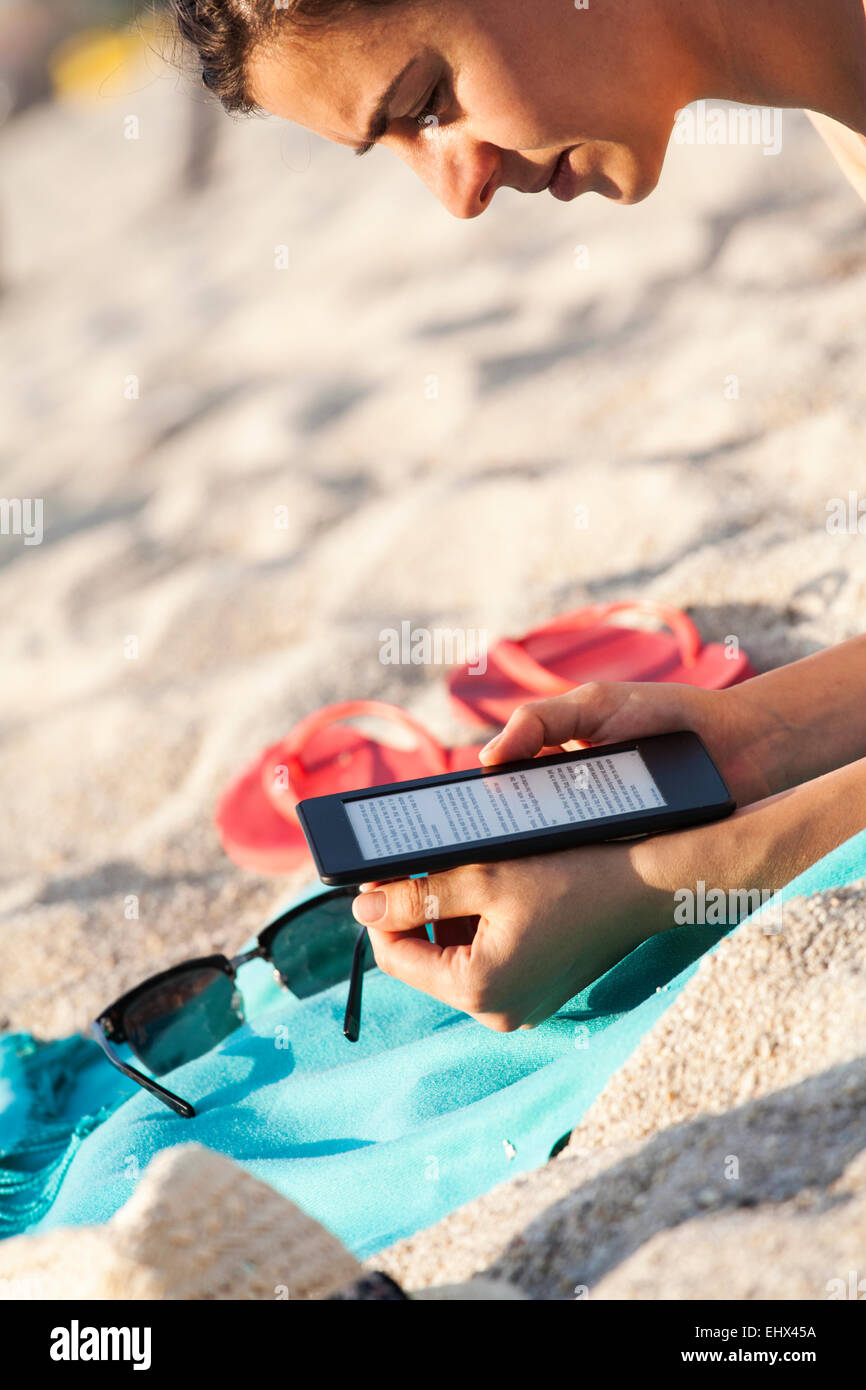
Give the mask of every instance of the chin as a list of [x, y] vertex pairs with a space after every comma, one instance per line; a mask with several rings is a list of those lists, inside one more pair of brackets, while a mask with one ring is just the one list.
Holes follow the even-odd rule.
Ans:
[[623, 157], [610, 161], [608, 168], [603, 167], [598, 170], [595, 181], [595, 190], [604, 196], [625, 206], [641, 203], [657, 188], [660, 179], [663, 161], [650, 161], [639, 158], [633, 151], [623, 151]]

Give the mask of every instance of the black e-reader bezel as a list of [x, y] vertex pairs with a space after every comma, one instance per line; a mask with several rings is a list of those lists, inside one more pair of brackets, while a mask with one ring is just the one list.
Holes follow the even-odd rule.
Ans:
[[[296, 811], [322, 881], [333, 886], [402, 878], [448, 869], [463, 864], [499, 860], [571, 848], [581, 845], [648, 835], [706, 823], [727, 817], [737, 806], [701, 738], [690, 730], [594, 746], [583, 750], [518, 761], [304, 799], [297, 804]], [[576, 824], [535, 830], [375, 859], [365, 859], [344, 807], [347, 802], [488, 777], [498, 777], [545, 766], [568, 764], [628, 751], [638, 751], [665, 800], [666, 805]]]

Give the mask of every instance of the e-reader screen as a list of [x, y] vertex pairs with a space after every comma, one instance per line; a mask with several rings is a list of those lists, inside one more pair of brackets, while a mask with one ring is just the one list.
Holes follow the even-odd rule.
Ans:
[[631, 750], [560, 764], [443, 783], [418, 789], [344, 800], [343, 805], [364, 859], [374, 860], [556, 827], [560, 828], [666, 806], [666, 802], [639, 751]]

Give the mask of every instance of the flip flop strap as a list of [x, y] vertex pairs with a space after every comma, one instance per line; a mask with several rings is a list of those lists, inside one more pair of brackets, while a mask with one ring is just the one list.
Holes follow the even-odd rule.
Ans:
[[[696, 627], [682, 610], [653, 600], [622, 600], [603, 605], [590, 606], [562, 616], [545, 625], [543, 631], [579, 631], [591, 626], [604, 624], [607, 618], [618, 612], [627, 611], [645, 612], [657, 618], [671, 630], [676, 638], [682, 663], [686, 667], [694, 665], [702, 648], [702, 639]], [[575, 683], [554, 673], [533, 658], [519, 641], [504, 639], [496, 644], [491, 654], [502, 671], [516, 683], [539, 695], [555, 696], [574, 689]]]
[[303, 752], [318, 733], [334, 724], [362, 716], [379, 718], [410, 732], [414, 737], [420, 750], [431, 763], [430, 774], [448, 771], [447, 752], [426, 728], [401, 707], [377, 700], [359, 699], [326, 705], [298, 722], [278, 747], [286, 765], [288, 779], [294, 798], [300, 801], [304, 796], [304, 785], [309, 776], [302, 760]]

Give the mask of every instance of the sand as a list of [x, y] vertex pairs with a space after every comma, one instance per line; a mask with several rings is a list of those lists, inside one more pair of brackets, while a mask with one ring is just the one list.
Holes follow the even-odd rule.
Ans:
[[[862, 486], [866, 415], [862, 386], [866, 327], [866, 213], [800, 114], [785, 114], [783, 150], [673, 146], [660, 190], [640, 208], [620, 209], [593, 197], [567, 206], [502, 190], [481, 219], [455, 221], [388, 151], [364, 159], [275, 121], [221, 122], [212, 182], [194, 193], [182, 184], [191, 103], [182, 83], [151, 62], [130, 85], [92, 106], [41, 107], [0, 130], [0, 416], [4, 495], [45, 499], [43, 544], [0, 535], [0, 928], [4, 950], [0, 1026], [62, 1037], [147, 973], [194, 952], [237, 948], [276, 903], [309, 875], [271, 880], [239, 870], [222, 853], [210, 819], [221, 786], [255, 751], [320, 704], [361, 695], [402, 703], [448, 742], [473, 737], [449, 713], [440, 668], [381, 664], [379, 631], [402, 623], [510, 634], [584, 601], [649, 595], [687, 608], [709, 641], [736, 636], [761, 670], [860, 632], [866, 607], [866, 546], [859, 532], [828, 533], [828, 504]], [[779, 1058], [748, 1060], [767, 1084], [759, 1096], [701, 1088], [691, 1070], [676, 1097], [653, 1089], [676, 1039], [716, 1068], [710, 1022], [674, 1011], [642, 1049], [648, 1093], [639, 1130], [618, 1077], [580, 1128], [593, 1161], [606, 1166], [628, 1141], [638, 1165], [692, 1124], [735, 1124], [743, 1108], [786, 1093], [805, 1058], [836, 1056], [811, 1014], [793, 1044], [784, 975], [749, 977], [750, 943], [731, 947], [783, 1041]], [[571, 1280], [617, 1278], [612, 1262], [587, 1265], [580, 1245], [520, 1272], [503, 1252], [515, 1222], [487, 1231], [482, 1203], [466, 1247], [449, 1235], [455, 1279], [501, 1259], [517, 1282], [560, 1298]], [[520, 1186], [523, 1223], [594, 1179], [573, 1152]], [[671, 1232], [664, 1204], [615, 1255], [620, 1277], [642, 1288], [647, 1269], [628, 1263]], [[698, 1217], [688, 1200], [675, 1222], [760, 1218], [763, 1188], [753, 1210]], [[412, 1276], [429, 1283], [442, 1250], [434, 1233]], [[808, 1187], [806, 1166], [775, 1199], [779, 1209]], [[814, 1117], [791, 1106], [790, 1131], [814, 1136]], [[841, 976], [827, 1008], [840, 1014], [853, 977]], [[675, 1280], [683, 1259], [672, 1253], [658, 1278]], [[827, 908], [832, 933], [846, 933], [845, 917]]]
[[746, 923], [701, 962], [698, 971], [573, 1131], [567, 1147], [544, 1168], [498, 1188], [371, 1261], [407, 1286], [479, 1274], [509, 1280], [535, 1298], [828, 1298], [830, 1281], [861, 1267], [866, 1227], [866, 890], [859, 885], [787, 904], [778, 935], [767, 935], [759, 922]]
[[266, 1184], [250, 1176], [230, 1160], [195, 1143], [183, 1143], [154, 1157], [131, 1198], [104, 1226], [57, 1230], [38, 1237], [22, 1236], [0, 1243], [0, 1298], [30, 1295], [42, 1298], [311, 1300], [323, 1299], [363, 1277], [363, 1268], [333, 1235]]

